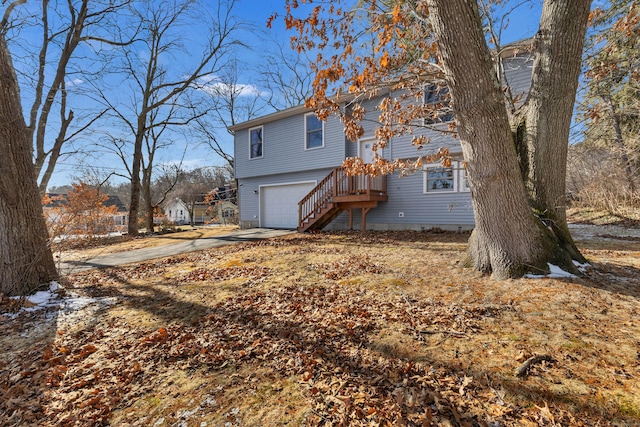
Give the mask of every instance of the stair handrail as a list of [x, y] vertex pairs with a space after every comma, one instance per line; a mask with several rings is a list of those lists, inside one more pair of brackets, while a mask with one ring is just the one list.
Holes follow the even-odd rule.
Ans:
[[302, 227], [304, 223], [314, 215], [320, 214], [320, 211], [337, 196], [368, 195], [386, 195], [387, 189], [386, 182], [386, 176], [382, 175], [376, 176], [372, 176], [364, 174], [354, 175], [347, 174], [345, 168], [341, 166], [334, 169], [313, 188], [308, 194], [303, 197], [299, 203], [299, 217], [298, 226]]
[[343, 168], [339, 167], [334, 169], [324, 178], [305, 196], [301, 200], [298, 204], [299, 206], [299, 220], [298, 224], [301, 225], [314, 214], [318, 208], [320, 208], [335, 196], [335, 190], [338, 179], [338, 171]]

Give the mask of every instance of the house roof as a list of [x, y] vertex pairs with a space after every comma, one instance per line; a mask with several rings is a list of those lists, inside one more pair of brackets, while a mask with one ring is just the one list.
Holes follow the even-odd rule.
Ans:
[[266, 123], [285, 118], [299, 114], [303, 112], [309, 112], [313, 110], [302, 105], [298, 106], [289, 108], [284, 110], [276, 111], [276, 112], [247, 121], [228, 127], [229, 131], [233, 131], [259, 126]]
[[[68, 193], [45, 193], [50, 198], [50, 202], [44, 207], [49, 208], [57, 208], [66, 206], [68, 202]], [[107, 199], [103, 202], [103, 206], [108, 207], [115, 206], [118, 212], [126, 212], [127, 210], [126, 206], [121, 201], [118, 196], [114, 195], [109, 195]]]
[[126, 207], [119, 197], [115, 195], [109, 195], [107, 200], [105, 200], [103, 204], [105, 207], [116, 206], [118, 212], [128, 211]]
[[[293, 107], [275, 112], [263, 116], [230, 126], [226, 129], [233, 132], [240, 130], [259, 126], [271, 122], [299, 114], [313, 111], [314, 110], [303, 105]], [[533, 38], [526, 38], [501, 46], [500, 52], [500, 57], [505, 58], [515, 55], [522, 51], [531, 50], [533, 45]], [[342, 99], [349, 99], [349, 94], [343, 94]]]

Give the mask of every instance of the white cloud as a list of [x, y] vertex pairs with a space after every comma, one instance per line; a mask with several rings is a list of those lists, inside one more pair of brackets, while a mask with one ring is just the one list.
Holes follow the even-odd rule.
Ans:
[[76, 79], [68, 81], [65, 83], [67, 87], [79, 86], [80, 85], [84, 83], [84, 81], [80, 79], [76, 78]]
[[208, 76], [200, 79], [197, 84], [198, 89], [214, 96], [228, 96], [233, 93], [237, 96], [254, 96], [258, 95], [263, 96], [268, 94], [261, 90], [255, 85], [251, 84], [237, 83], [231, 84], [223, 82], [218, 76]]

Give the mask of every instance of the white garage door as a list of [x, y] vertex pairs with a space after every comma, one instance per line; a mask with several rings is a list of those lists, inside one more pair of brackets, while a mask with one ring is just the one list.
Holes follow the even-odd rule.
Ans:
[[298, 202], [315, 187], [315, 183], [300, 183], [298, 184], [292, 184], [261, 187], [261, 227], [295, 229], [298, 224]]

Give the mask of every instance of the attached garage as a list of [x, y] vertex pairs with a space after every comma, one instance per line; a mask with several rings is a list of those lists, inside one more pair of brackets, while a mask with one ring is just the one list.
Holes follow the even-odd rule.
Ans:
[[298, 224], [298, 202], [314, 188], [316, 184], [315, 182], [292, 183], [291, 184], [260, 186], [260, 226], [267, 228], [274, 228], [295, 229]]

